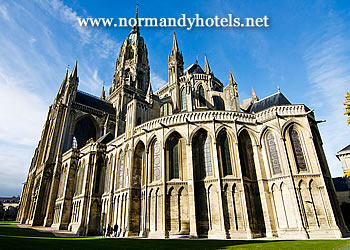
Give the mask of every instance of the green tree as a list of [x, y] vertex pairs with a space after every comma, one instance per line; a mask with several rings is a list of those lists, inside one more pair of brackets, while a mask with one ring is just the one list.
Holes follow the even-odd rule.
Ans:
[[344, 104], [345, 106], [345, 110], [344, 115], [345, 115], [349, 116], [347, 120], [347, 124], [350, 125], [350, 94], [348, 90], [345, 95], [345, 100]]

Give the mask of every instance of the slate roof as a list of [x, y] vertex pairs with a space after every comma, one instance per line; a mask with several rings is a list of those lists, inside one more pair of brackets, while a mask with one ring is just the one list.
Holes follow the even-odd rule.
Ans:
[[98, 142], [106, 144], [107, 143], [114, 139], [114, 136], [109, 132], [105, 135], [100, 137], [97, 141]]
[[97, 97], [93, 96], [89, 94], [78, 90], [76, 93], [75, 102], [94, 108], [105, 112], [111, 114], [115, 115], [117, 113], [116, 112], [112, 104]]
[[203, 70], [197, 62], [191, 65], [187, 68], [186, 67], [185, 72], [192, 73], [190, 74], [195, 73], [199, 73], [203, 74], [204, 72]]
[[335, 186], [336, 191], [348, 191], [349, 189], [348, 184], [347, 186], [346, 178], [340, 177], [335, 177], [337, 178], [332, 178], [334, 186]]
[[350, 152], [350, 145], [347, 146], [338, 152], [337, 155], [344, 153], [346, 153]]
[[278, 92], [270, 96], [264, 98], [252, 104], [248, 111], [249, 113], [256, 112], [254, 113], [261, 111], [270, 107], [277, 106], [287, 105], [291, 105], [291, 104], [287, 98], [280, 92]]

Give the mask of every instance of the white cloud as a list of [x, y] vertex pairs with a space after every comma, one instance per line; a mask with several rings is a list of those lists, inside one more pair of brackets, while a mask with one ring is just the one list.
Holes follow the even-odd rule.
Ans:
[[324, 144], [324, 147], [332, 174], [336, 176], [342, 175], [340, 163], [335, 156], [337, 152], [350, 143], [350, 129], [346, 124], [346, 118], [343, 114], [344, 110], [343, 102], [345, 93], [350, 90], [349, 86], [350, 74], [349, 55], [350, 49], [348, 45], [350, 41], [348, 37], [342, 28], [341, 21], [334, 17], [335, 23], [329, 23], [327, 27], [323, 27], [311, 35], [312, 38], [307, 47], [304, 56], [307, 68], [308, 79], [311, 85], [312, 92], [310, 94], [313, 106], [317, 107], [316, 114], [319, 119], [326, 119], [327, 123], [319, 125]]
[[0, 16], [2, 16], [5, 20], [9, 21], [10, 19], [8, 13], [7, 7], [4, 5], [0, 5]]
[[151, 80], [151, 83], [153, 91], [156, 91], [162, 87], [168, 82], [166, 81], [160, 77], [157, 73], [153, 72], [152, 71], [150, 76]]
[[0, 141], [7, 143], [11, 143], [34, 146], [36, 143], [40, 136], [40, 128], [42, 128], [46, 114], [48, 109], [47, 105], [40, 96], [16, 85], [15, 81], [8, 80], [0, 71], [0, 111], [1, 115], [0, 132]]
[[67, 64], [73, 65], [75, 60], [78, 60], [78, 75], [81, 79], [79, 88], [96, 94], [100, 93], [104, 79], [104, 75], [110, 75], [111, 79], [113, 72], [105, 72], [106, 65], [112, 65], [120, 44], [114, 40], [106, 33], [101, 30], [93, 29], [89, 30], [78, 27], [76, 18], [78, 14], [59, 0], [48, 1], [44, 0], [39, 0], [34, 3], [27, 1], [16, 1], [6, 2], [6, 6], [0, 2], [0, 24], [3, 34], [0, 38], [0, 112], [1, 116], [0, 131], [0, 196], [18, 194], [21, 184], [25, 179], [35, 147], [38, 143], [48, 110], [48, 106], [52, 102], [65, 74], [65, 68]]

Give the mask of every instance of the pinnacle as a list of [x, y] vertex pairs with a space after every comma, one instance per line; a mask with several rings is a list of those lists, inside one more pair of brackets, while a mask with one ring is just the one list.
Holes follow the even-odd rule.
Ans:
[[204, 54], [205, 60], [205, 70], [204, 70], [206, 74], [210, 74], [211, 72], [211, 70], [207, 59], [206, 54]]

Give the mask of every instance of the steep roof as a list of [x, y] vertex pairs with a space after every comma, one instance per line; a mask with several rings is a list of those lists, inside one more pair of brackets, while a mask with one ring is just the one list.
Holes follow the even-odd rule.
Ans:
[[76, 102], [93, 108], [115, 115], [116, 112], [112, 104], [99, 98], [86, 93], [78, 90], [76, 94], [75, 101]]
[[198, 73], [203, 74], [204, 72], [203, 70], [197, 62], [191, 65], [187, 68], [186, 67], [185, 72], [187, 72], [191, 74], [192, 73]]
[[278, 92], [270, 96], [264, 98], [252, 104], [249, 110], [250, 113], [255, 112], [255, 113], [261, 111], [270, 107], [277, 106], [287, 105], [291, 105], [291, 104], [287, 98], [280, 92]]
[[350, 152], [350, 145], [347, 146], [338, 152], [337, 151], [337, 155], [341, 154], [348, 153]]

